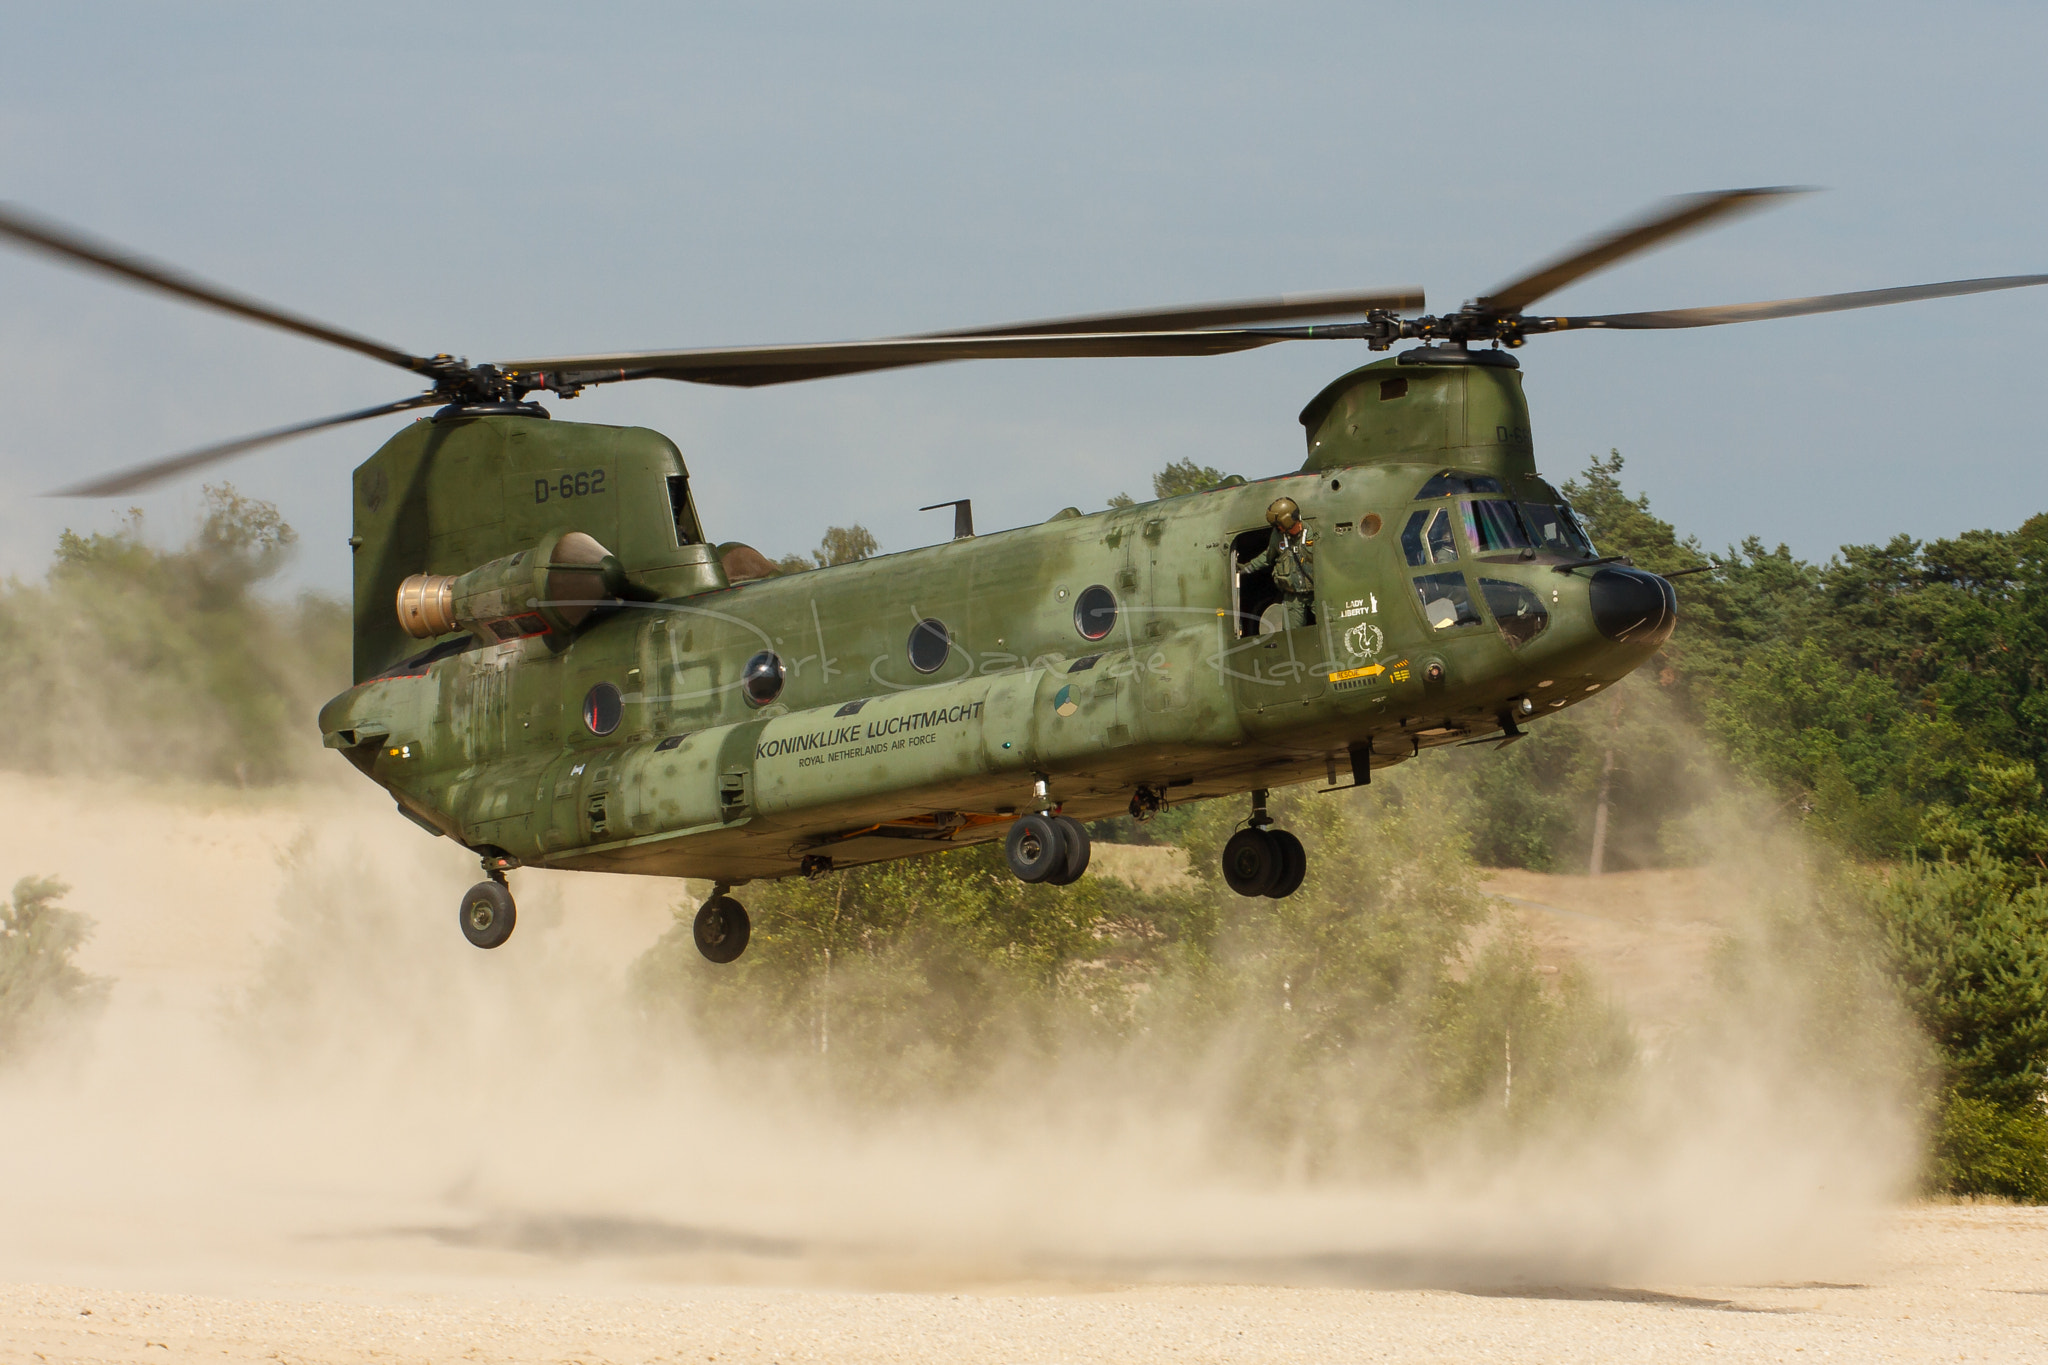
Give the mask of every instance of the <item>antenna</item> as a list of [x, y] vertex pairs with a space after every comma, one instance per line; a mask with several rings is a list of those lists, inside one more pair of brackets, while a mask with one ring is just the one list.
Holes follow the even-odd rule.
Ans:
[[918, 509], [922, 511], [936, 510], [951, 506], [955, 511], [953, 539], [972, 538], [974, 534], [971, 507], [971, 499], [961, 499], [948, 502], [943, 502]]

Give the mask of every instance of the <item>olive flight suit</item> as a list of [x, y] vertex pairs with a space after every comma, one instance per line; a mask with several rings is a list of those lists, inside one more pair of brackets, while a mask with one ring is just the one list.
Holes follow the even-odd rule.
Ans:
[[1314, 595], [1313, 562], [1313, 542], [1306, 523], [1302, 521], [1291, 535], [1276, 527], [1272, 531], [1267, 549], [1242, 567], [1247, 573], [1270, 567], [1273, 582], [1280, 591], [1286, 628], [1293, 629], [1307, 626]]

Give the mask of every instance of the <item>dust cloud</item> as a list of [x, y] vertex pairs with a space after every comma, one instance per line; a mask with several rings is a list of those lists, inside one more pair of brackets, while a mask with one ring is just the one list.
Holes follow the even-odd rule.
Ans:
[[454, 907], [476, 866], [458, 847], [419, 835], [361, 782], [243, 793], [0, 775], [0, 871], [61, 876], [100, 928], [83, 965], [116, 978], [111, 1004], [82, 1045], [0, 1073], [0, 1270], [13, 1279], [91, 1278], [167, 1290], [394, 1274], [420, 1284], [476, 1275], [813, 1283], [890, 1287], [1172, 1279], [1449, 1286], [1853, 1280], [1866, 1261], [1878, 1217], [1910, 1184], [1918, 1143], [1898, 1082], [1907, 1036], [1875, 986], [1803, 928], [1810, 900], [1795, 849], [1764, 847], [1747, 827], [1722, 831], [1737, 849], [1693, 884], [1718, 919], [1711, 952], [1685, 964], [1698, 998], [1648, 1036], [1628, 1092], [1592, 1122], [1554, 1127], [1508, 1151], [1481, 1140], [1441, 1142], [1423, 1166], [1345, 1180], [1231, 1161], [1211, 1058], [1151, 1048], [1141, 1075], [1113, 1058], [1077, 1056], [1048, 1070], [991, 1063], [991, 1081], [971, 1100], [933, 1098], [857, 1115], [815, 1094], [772, 1057], [730, 1058], [650, 1026], [625, 987], [631, 960], [667, 927], [678, 884], [588, 875], [517, 872], [521, 924], [507, 948], [479, 953], [456, 932]]

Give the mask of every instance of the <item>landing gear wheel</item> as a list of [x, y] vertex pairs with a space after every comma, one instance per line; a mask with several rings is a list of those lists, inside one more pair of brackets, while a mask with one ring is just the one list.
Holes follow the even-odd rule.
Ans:
[[1305, 876], [1306, 866], [1306, 852], [1299, 839], [1290, 832], [1278, 829], [1270, 829], [1266, 833], [1279, 849], [1281, 857], [1281, 868], [1272, 886], [1264, 894], [1270, 898], [1283, 899], [1293, 894], [1300, 886]]
[[744, 952], [750, 937], [750, 920], [744, 908], [732, 897], [720, 894], [707, 899], [697, 912], [693, 924], [694, 941], [704, 957], [714, 963], [725, 964], [734, 961]]
[[1062, 815], [1053, 817], [1053, 821], [1060, 829], [1065, 849], [1064, 865], [1059, 872], [1046, 879], [1049, 884], [1065, 886], [1078, 881], [1088, 867], [1091, 854], [1091, 840], [1084, 826], [1075, 818]]
[[1051, 817], [1035, 813], [1021, 816], [1015, 820], [1005, 841], [1005, 855], [1011, 870], [1021, 880], [1031, 885], [1052, 880], [1068, 866], [1065, 830]]
[[493, 949], [503, 944], [513, 932], [516, 921], [516, 907], [508, 888], [499, 880], [487, 880], [474, 885], [461, 900], [458, 922], [465, 937], [473, 946], [483, 949]]
[[1221, 860], [1225, 881], [1235, 893], [1247, 897], [1261, 897], [1271, 894], [1270, 888], [1276, 885], [1284, 869], [1282, 850], [1273, 835], [1265, 829], [1256, 827], [1239, 831], [1226, 843]]

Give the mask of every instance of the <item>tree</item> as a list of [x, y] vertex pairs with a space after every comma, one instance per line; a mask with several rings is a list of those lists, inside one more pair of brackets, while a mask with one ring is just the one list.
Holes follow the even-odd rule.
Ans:
[[295, 549], [297, 535], [273, 506], [221, 484], [205, 488], [206, 516], [185, 545], [167, 549], [151, 543], [141, 512], [132, 510], [111, 532], [63, 532], [46, 583], [0, 586], [0, 704], [44, 722], [0, 732], [0, 763], [35, 769], [92, 766], [252, 783], [276, 782], [324, 760], [306, 721], [317, 706], [348, 684], [348, 609], [316, 594], [283, 604], [259, 595]]
[[1938, 1052], [1939, 1072], [1932, 1080], [1943, 1112], [1936, 1131], [1934, 1179], [1956, 1193], [1994, 1193], [2037, 1201], [2048, 1200], [2048, 1117], [2042, 1106], [2048, 1085], [2048, 889], [2036, 885], [2015, 889], [2004, 866], [1979, 851], [1966, 861], [1936, 864], [1912, 863], [1898, 870], [1872, 897], [1872, 911], [1885, 940], [1893, 973], [1907, 1005]]
[[1152, 483], [1155, 497], [1161, 499], [1205, 491], [1224, 481], [1225, 476], [1216, 468], [1195, 463], [1191, 458], [1171, 462], [1153, 476]]
[[877, 554], [880, 548], [877, 538], [860, 523], [847, 527], [829, 526], [816, 549], [807, 558], [801, 553], [786, 554], [774, 562], [783, 573], [794, 573], [863, 560]]
[[2048, 870], [2048, 820], [2043, 817], [2043, 788], [2033, 764], [2023, 762], [1991, 760], [1979, 764], [1963, 800], [1954, 806], [1939, 804], [1928, 813], [1921, 835], [1923, 845], [1937, 856], [1962, 861], [1977, 857], [1989, 858], [2010, 869], [2016, 887], [2035, 882]]
[[879, 542], [863, 525], [856, 523], [849, 527], [828, 527], [817, 550], [811, 555], [818, 567], [828, 567], [863, 560], [880, 552]]
[[[1225, 481], [1226, 476], [1216, 468], [1195, 463], [1191, 458], [1170, 462], [1151, 477], [1155, 499], [1162, 499], [1205, 491]], [[1123, 492], [1109, 498], [1108, 508], [1119, 509], [1136, 506], [1136, 500]]]

